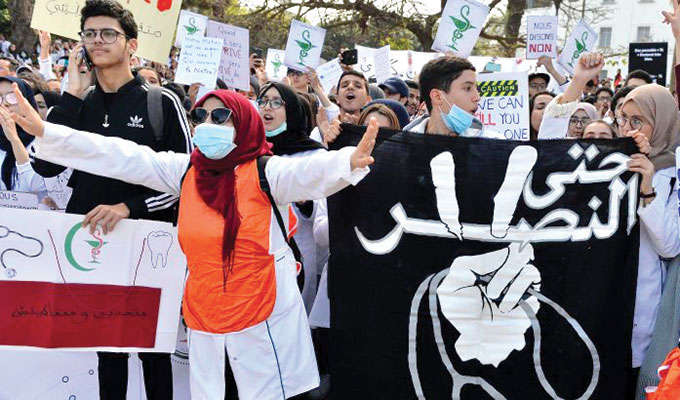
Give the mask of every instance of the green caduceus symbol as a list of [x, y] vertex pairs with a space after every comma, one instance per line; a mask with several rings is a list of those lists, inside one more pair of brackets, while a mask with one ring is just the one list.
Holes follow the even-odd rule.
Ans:
[[282, 63], [280, 60], [278, 54], [272, 62], [272, 64], [274, 68], [274, 75], [277, 76], [278, 76], [281, 65], [282, 67]]
[[447, 46], [455, 51], [458, 51], [457, 46], [457, 41], [463, 37], [463, 33], [471, 29], [475, 28], [469, 21], [468, 17], [471, 11], [469, 5], [464, 5], [460, 11], [460, 19], [453, 16], [449, 16], [454, 24], [456, 28], [453, 32], [452, 37], [452, 43]]
[[587, 50], [586, 46], [586, 42], [588, 38], [588, 32], [586, 31], [582, 33], [581, 41], [578, 40], [578, 38], [575, 38], [575, 42], [576, 48], [572, 56], [572, 58], [569, 64], [573, 69], [573, 64], [576, 59], [577, 61], [581, 54]]
[[317, 46], [313, 45], [310, 40], [311, 32], [308, 30], [304, 30], [302, 33], [302, 39], [305, 41], [296, 40], [296, 42], [301, 49], [299, 53], [299, 60], [298, 64], [305, 67], [305, 58], [309, 56], [309, 51]]
[[195, 20], [192, 16], [188, 21], [189, 25], [184, 25], [185, 28], [187, 32], [187, 34], [191, 35], [195, 34], [198, 30], [198, 28], [195, 24]]

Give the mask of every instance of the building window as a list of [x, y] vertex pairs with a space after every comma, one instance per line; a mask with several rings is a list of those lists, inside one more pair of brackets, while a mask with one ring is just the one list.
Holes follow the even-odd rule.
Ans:
[[610, 27], [602, 27], [601, 29], [600, 27], [599, 38], [599, 47], [602, 48], [610, 48], [611, 46], [612, 28]]
[[528, 9], [537, 8], [542, 8], [549, 7], [553, 4], [551, 0], [527, 0], [527, 7]]
[[[602, 3], [603, 4], [609, 5], [614, 4], [617, 2], [614, 0], [603, 0]], [[640, 0], [643, 1], [645, 0]]]
[[650, 41], [651, 32], [650, 31], [650, 27], [648, 26], [641, 26], [637, 28], [637, 42], [646, 42]]

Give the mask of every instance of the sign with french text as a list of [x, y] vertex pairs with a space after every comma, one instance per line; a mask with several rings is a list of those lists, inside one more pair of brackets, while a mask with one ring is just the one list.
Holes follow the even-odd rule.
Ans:
[[246, 91], [249, 91], [250, 80], [249, 47], [249, 31], [250, 30], [213, 21], [209, 21], [207, 28], [207, 36], [213, 38], [218, 38], [223, 40], [222, 53], [220, 61], [218, 77], [224, 81], [230, 88], [234, 88]]
[[206, 37], [197, 38], [190, 37], [185, 38], [183, 49], [181, 51], [174, 82], [189, 85], [196, 82], [201, 83], [205, 86], [211, 88], [215, 88], [223, 52], [223, 39], [218, 38]]
[[0, 314], [0, 348], [49, 349], [120, 351], [173, 352], [175, 347], [186, 262], [176, 237], [176, 229], [169, 223], [139, 220], [123, 220], [106, 236], [98, 226], [92, 233], [88, 227], [82, 228], [83, 216], [43, 211], [0, 209]]
[[324, 91], [326, 94], [330, 94], [333, 89], [336, 88], [341, 75], [342, 75], [343, 71], [338, 58], [336, 58], [326, 63], [319, 66], [316, 70], [318, 76]]
[[33, 193], [10, 191], [0, 191], [0, 207], [22, 209], [38, 209], [39, 200], [37, 194]]
[[489, 7], [474, 0], [448, 0], [444, 8], [432, 49], [441, 52], [446, 52], [450, 51], [461, 57], [466, 58], [470, 55], [479, 36], [489, 13]]
[[644, 43], [629, 43], [628, 71], [641, 70], [646, 71], [651, 75], [656, 83], [662, 86], [666, 85], [667, 78], [668, 48], [668, 43], [664, 42], [648, 42]]
[[547, 56], [554, 59], [557, 55], [557, 40], [558, 16], [528, 16], [527, 23], [527, 48], [526, 59], [537, 59], [542, 56]]
[[[138, 37], [139, 45], [135, 55], [165, 64], [172, 46], [175, 30], [181, 8], [181, 0], [137, 0], [133, 1], [121, 1], [120, 4], [131, 11], [138, 26]], [[81, 10], [85, 4], [86, 0], [35, 0], [34, 9], [31, 24], [31, 28], [43, 30], [72, 39], [79, 40]]]

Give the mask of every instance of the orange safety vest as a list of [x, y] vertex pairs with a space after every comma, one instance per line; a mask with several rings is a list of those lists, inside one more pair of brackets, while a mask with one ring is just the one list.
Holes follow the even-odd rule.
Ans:
[[[272, 204], [260, 186], [256, 159], [239, 165], [236, 169], [235, 198], [240, 224], [235, 243], [232, 268], [226, 277], [226, 287], [222, 257], [222, 244], [224, 221], [222, 215], [207, 205], [201, 198], [196, 186], [196, 175], [193, 166], [188, 171], [182, 185], [178, 224], [178, 236], [181, 247], [186, 256], [189, 271], [183, 301], [183, 313], [187, 326], [192, 329], [210, 333], [224, 333], [237, 332], [266, 320], [272, 312], [276, 297], [275, 258], [270, 252], [270, 228], [272, 224]], [[292, 220], [288, 223], [292, 228], [298, 221]]]
[[667, 356], [667, 357], [658, 370], [660, 381], [658, 387], [650, 387], [646, 388], [646, 396], [647, 400], [675, 400], [680, 399], [680, 349], [674, 348]]

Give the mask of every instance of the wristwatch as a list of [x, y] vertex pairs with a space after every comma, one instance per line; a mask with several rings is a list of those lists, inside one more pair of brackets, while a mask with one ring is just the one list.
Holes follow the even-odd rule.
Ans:
[[653, 189], [651, 193], [646, 193], [640, 192], [640, 193], [639, 197], [642, 199], [648, 199], [656, 197], [656, 193]]

